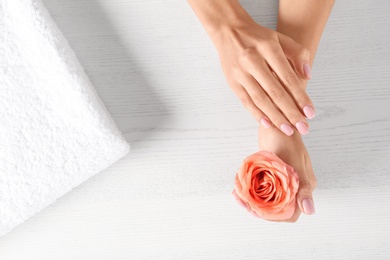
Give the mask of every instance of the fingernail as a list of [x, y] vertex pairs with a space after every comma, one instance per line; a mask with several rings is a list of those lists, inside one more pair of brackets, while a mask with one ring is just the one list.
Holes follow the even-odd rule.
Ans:
[[291, 136], [293, 134], [294, 130], [287, 124], [282, 124], [281, 127], [281, 129], [286, 135]]
[[301, 122], [296, 123], [296, 128], [298, 129], [299, 133], [303, 134], [301, 135], [306, 135], [309, 131], [308, 132], [308, 127], [304, 122], [300, 121]]
[[305, 116], [309, 119], [311, 119], [315, 117], [315, 113], [312, 107], [308, 105], [304, 107], [303, 110], [305, 114]]
[[311, 70], [309, 64], [305, 63], [303, 66], [304, 72], [307, 78], [311, 79]]
[[304, 199], [302, 202], [302, 206], [305, 214], [310, 215], [314, 214], [315, 212], [314, 204], [312, 200], [310, 199]]
[[272, 125], [270, 123], [266, 118], [262, 118], [260, 121], [262, 125], [266, 128], [268, 128]]

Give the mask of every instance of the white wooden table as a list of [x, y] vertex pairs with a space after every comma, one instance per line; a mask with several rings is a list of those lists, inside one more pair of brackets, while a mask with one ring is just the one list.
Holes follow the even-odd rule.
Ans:
[[[237, 205], [231, 194], [235, 173], [244, 157], [257, 150], [257, 125], [227, 86], [219, 65], [217, 53], [185, 0], [43, 0], [47, 7], [72, 46], [103, 100], [133, 148], [129, 155], [102, 173], [91, 179], [4, 237], [0, 239], [0, 259], [259, 259], [389, 259], [390, 249], [390, 24], [390, 1], [337, 0], [320, 45], [308, 91], [317, 107], [317, 116], [311, 123], [311, 133], [304, 138], [313, 162], [318, 182], [315, 193], [316, 215], [302, 216], [296, 224], [267, 222], [253, 217]], [[242, 2], [259, 23], [274, 29], [277, 16], [277, 0], [248, 1]]]

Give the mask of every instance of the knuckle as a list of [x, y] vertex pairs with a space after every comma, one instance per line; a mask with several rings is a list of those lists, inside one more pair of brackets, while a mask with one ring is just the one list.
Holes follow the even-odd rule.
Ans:
[[300, 189], [303, 190], [310, 190], [308, 191], [312, 190], [312, 185], [310, 181], [306, 179], [302, 180], [301, 180], [299, 184]]
[[310, 52], [307, 48], [303, 47], [301, 49], [301, 55], [305, 57], [310, 57]]
[[314, 176], [314, 178], [311, 182], [311, 186], [313, 190], [314, 189], [317, 187], [317, 180]]
[[240, 99], [239, 97], [240, 101], [244, 107], [249, 107], [251, 103], [251, 102], [250, 98], [246, 97], [240, 97]]
[[301, 89], [300, 88], [297, 92], [296, 97], [294, 96], [295, 99], [299, 105], [299, 106], [303, 108], [305, 106], [312, 103], [310, 99], [305, 90]]
[[283, 99], [285, 95], [285, 94], [284, 90], [278, 87], [274, 87], [270, 89], [269, 94], [272, 99], [272, 100], [277, 101], [279, 101]]
[[291, 86], [296, 86], [300, 85], [298, 83], [297, 77], [295, 75], [291, 74], [287, 74], [285, 77], [285, 82], [286, 86], [293, 87]]
[[241, 56], [241, 61], [253, 61], [255, 53], [256, 53], [256, 50], [253, 48], [245, 48], [241, 53], [240, 58]]
[[240, 66], [236, 64], [231, 67], [231, 72], [233, 76], [233, 77], [238, 79], [242, 77], [242, 70]]
[[279, 49], [279, 42], [276, 40], [270, 39], [272, 40], [269, 40], [265, 41], [262, 45], [263, 49], [268, 50], [266, 51], [271, 52], [273, 53], [278, 51]]
[[259, 107], [260, 106], [264, 103], [265, 99], [265, 96], [259, 93], [256, 93], [252, 95], [253, 102]]

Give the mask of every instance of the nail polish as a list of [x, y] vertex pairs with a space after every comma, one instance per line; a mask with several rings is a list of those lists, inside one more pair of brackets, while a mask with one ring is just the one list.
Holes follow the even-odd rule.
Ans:
[[315, 212], [314, 204], [312, 200], [310, 199], [304, 199], [302, 202], [302, 206], [305, 214], [310, 215], [314, 214]]
[[308, 127], [305, 122], [299, 121], [301, 122], [296, 123], [296, 128], [298, 129], [299, 133], [303, 134], [301, 135], [306, 135], [309, 131], [308, 132]]
[[311, 79], [311, 70], [309, 64], [305, 63], [303, 66], [303, 69], [305, 74], [307, 78]]
[[269, 121], [265, 118], [262, 118], [260, 121], [265, 128], [269, 128], [271, 125]]
[[286, 135], [291, 136], [293, 134], [294, 130], [287, 124], [282, 124], [281, 127], [281, 129]]
[[303, 112], [304, 111], [306, 117], [309, 119], [311, 119], [315, 117], [315, 113], [313, 108], [311, 106], [307, 105], [303, 108]]

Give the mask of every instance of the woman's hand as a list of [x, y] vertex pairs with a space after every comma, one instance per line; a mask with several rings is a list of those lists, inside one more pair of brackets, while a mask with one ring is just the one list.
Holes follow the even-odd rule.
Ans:
[[312, 195], [312, 193], [317, 184], [316, 178], [312, 167], [311, 160], [300, 135], [295, 132], [290, 138], [283, 134], [274, 127], [267, 128], [259, 127], [258, 132], [259, 149], [273, 152], [285, 162], [293, 167], [297, 172], [299, 176], [299, 189], [297, 195], [297, 205], [293, 216], [289, 219], [282, 222], [295, 222], [299, 217], [301, 212], [310, 215], [315, 213], [314, 205]]
[[293, 135], [294, 127], [302, 134], [308, 133], [308, 125], [305, 116], [310, 119], [314, 117], [314, 107], [304, 88], [305, 80], [310, 78], [310, 52], [287, 36], [257, 24], [244, 9], [237, 0], [188, 0], [200, 20], [208, 33], [218, 51], [223, 71], [231, 88], [254, 117], [266, 127], [274, 125], [287, 135]]
[[222, 68], [232, 90], [257, 121], [262, 123], [267, 128], [272, 123], [289, 137], [294, 133], [294, 126], [302, 134], [308, 134], [308, 125], [305, 116], [310, 119], [314, 117], [313, 105], [303, 86], [304, 80], [310, 78], [310, 71], [309, 64], [310, 52], [285, 35], [261, 26], [249, 20], [239, 27], [227, 28], [218, 32], [218, 36], [213, 37], [215, 45], [218, 51]]

